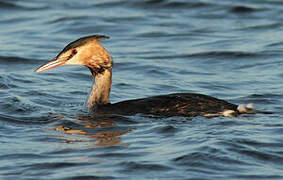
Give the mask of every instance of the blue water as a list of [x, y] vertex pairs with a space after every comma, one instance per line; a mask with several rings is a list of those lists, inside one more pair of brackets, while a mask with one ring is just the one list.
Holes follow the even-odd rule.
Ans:
[[[0, 179], [10, 180], [19, 179], [53, 179], [57, 180], [78, 179], [236, 179], [283, 179], [283, 57], [283, 2], [278, 0], [227, 0], [223, 1], [211, 0], [172, 1], [168, 0], [130, 1], [118, 0], [96, 1], [87, 0], [81, 1], [68, 0], [60, 1], [51, 0], [41, 1], [0, 0], [0, 161]], [[104, 34], [112, 38], [101, 42], [112, 55], [114, 62], [111, 102], [117, 102], [123, 100], [177, 92], [194, 92], [210, 95], [238, 104], [253, 103], [257, 109], [273, 113], [245, 115], [235, 118], [222, 117], [212, 118], [197, 117], [192, 119], [177, 117], [159, 119], [140, 116], [118, 117], [95, 117], [85, 112], [83, 106], [92, 82], [91, 76], [87, 68], [75, 66], [64, 66], [41, 73], [32, 72], [39, 66], [55, 57], [66, 44], [83, 36], [94, 34]]]

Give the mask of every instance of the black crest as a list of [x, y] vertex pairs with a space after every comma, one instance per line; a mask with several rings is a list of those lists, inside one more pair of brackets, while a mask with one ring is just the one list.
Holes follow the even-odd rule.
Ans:
[[98, 40], [109, 39], [109, 37], [104, 35], [99, 35], [95, 34], [97, 35], [93, 35], [80, 38], [70, 43], [59, 53], [57, 57], [61, 55], [59, 54], [61, 54], [73, 48], [75, 48], [83, 45], [88, 42], [88, 41], [93, 39]]

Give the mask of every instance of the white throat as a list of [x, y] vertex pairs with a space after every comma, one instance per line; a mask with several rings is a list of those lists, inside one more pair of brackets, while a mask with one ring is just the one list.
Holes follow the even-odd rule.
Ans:
[[112, 80], [112, 72], [111, 67], [110, 69], [106, 69], [101, 73], [99, 73], [95, 75], [93, 75], [94, 79], [93, 86], [89, 94], [87, 102], [87, 106], [89, 110], [94, 111], [97, 106], [110, 103], [110, 95]]

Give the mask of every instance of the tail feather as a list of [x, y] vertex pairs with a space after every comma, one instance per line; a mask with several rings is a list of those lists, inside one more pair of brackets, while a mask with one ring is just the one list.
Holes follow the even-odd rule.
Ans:
[[253, 114], [257, 113], [264, 114], [273, 114], [272, 112], [264, 111], [260, 111], [256, 110], [253, 104], [251, 103], [247, 104], [242, 104], [237, 107], [237, 110], [230, 110], [228, 109], [218, 113], [211, 113], [205, 114], [202, 116], [209, 117], [215, 117], [220, 116], [231, 117], [235, 117], [239, 115], [240, 114]]
[[237, 111], [238, 110], [240, 114], [252, 114], [256, 113], [256, 110], [253, 104], [251, 103], [247, 104], [242, 104], [237, 107]]

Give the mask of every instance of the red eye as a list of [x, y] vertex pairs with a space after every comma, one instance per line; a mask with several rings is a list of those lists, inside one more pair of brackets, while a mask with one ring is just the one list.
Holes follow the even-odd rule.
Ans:
[[77, 54], [77, 50], [75, 48], [72, 52], [72, 54]]

